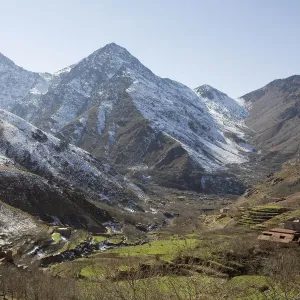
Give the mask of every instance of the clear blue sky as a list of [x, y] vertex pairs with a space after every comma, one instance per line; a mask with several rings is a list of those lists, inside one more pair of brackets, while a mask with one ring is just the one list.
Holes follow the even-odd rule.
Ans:
[[0, 0], [0, 52], [28, 70], [53, 72], [76, 62], [107, 43], [114, 42], [126, 48], [145, 65], [158, 75], [179, 81], [192, 88], [207, 83], [234, 97], [239, 96], [260, 87], [277, 78], [283, 78], [300, 72], [300, 1], [296, 0], [205, 0], [84, 0]]

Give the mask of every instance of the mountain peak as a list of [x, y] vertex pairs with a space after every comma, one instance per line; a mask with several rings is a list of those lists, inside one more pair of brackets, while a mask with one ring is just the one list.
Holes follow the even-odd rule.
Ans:
[[103, 75], [105, 74], [108, 78], [111, 78], [123, 67], [131, 70], [127, 73], [134, 74], [149, 74], [153, 75], [151, 71], [148, 69], [135, 57], [126, 49], [114, 43], [110, 43], [99, 49], [95, 51], [91, 54], [76, 64], [72, 69], [76, 70], [75, 74], [86, 74], [80, 72], [83, 70], [95, 70]]
[[121, 64], [126, 61], [132, 63], [132, 61], [136, 59], [124, 48], [114, 43], [110, 43], [95, 51], [80, 62], [87, 62], [95, 66], [98, 68], [99, 66], [104, 64], [107, 65], [117, 65]]
[[207, 84], [204, 84], [194, 89], [195, 92], [199, 95], [205, 98], [207, 98], [211, 100], [215, 98], [216, 94], [218, 96], [226, 96], [228, 95], [211, 86]]
[[210, 90], [214, 90], [216, 89], [211, 86], [212, 85], [205, 84], [202, 85], [195, 89], [205, 89]]
[[121, 46], [113, 42], [111, 43], [106, 44], [104, 47], [101, 48], [104, 49], [102, 48], [114, 49], [126, 49]]
[[194, 91], [206, 105], [211, 114], [217, 118], [217, 122], [221, 123], [232, 124], [235, 122], [242, 120], [247, 117], [248, 113], [245, 107], [240, 103], [236, 100], [231, 98], [226, 94], [216, 89], [209, 85], [206, 84], [194, 89]]
[[104, 53], [112, 55], [118, 55], [126, 53], [128, 55], [130, 55], [130, 53], [123, 47], [113, 42], [108, 44], [107, 44], [104, 46], [93, 52], [92, 55], [98, 55]]

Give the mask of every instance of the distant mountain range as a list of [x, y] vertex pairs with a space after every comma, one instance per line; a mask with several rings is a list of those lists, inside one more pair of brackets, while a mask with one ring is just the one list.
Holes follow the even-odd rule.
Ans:
[[[114, 203], [124, 208], [137, 207], [149, 198], [142, 189], [146, 184], [156, 184], [168, 187], [193, 190], [206, 193], [218, 193], [241, 194], [245, 191], [247, 184], [243, 179], [243, 173], [250, 173], [253, 178], [258, 178], [259, 172], [251, 170], [251, 165], [264, 165], [270, 156], [280, 156], [280, 163], [299, 155], [299, 105], [300, 77], [296, 76], [272, 82], [266, 86], [236, 100], [208, 85], [203, 85], [193, 90], [178, 82], [156, 76], [125, 49], [113, 43], [101, 48], [79, 62], [53, 74], [30, 72], [16, 65], [4, 55], [0, 54], [0, 163], [0, 175], [3, 189], [0, 193], [6, 203], [48, 220], [59, 219], [67, 223], [93, 225], [98, 224], [94, 214], [100, 213], [108, 221], [111, 217], [97, 206], [99, 202]], [[35, 194], [42, 195], [37, 200]], [[141, 186], [133, 184], [132, 179]], [[14, 192], [18, 191], [19, 199]]]
[[[156, 76], [125, 49], [113, 43], [96, 51], [79, 62], [52, 75], [38, 74], [26, 71], [14, 65], [11, 61], [3, 59], [4, 72], [11, 74], [5, 77], [7, 87], [2, 93], [13, 95], [0, 106], [25, 119], [43, 130], [82, 148], [99, 158], [105, 158], [126, 173], [133, 170], [140, 171], [160, 184], [174, 187], [189, 188], [205, 192], [215, 191], [241, 194], [244, 185], [227, 169], [232, 164], [240, 164], [248, 161], [248, 154], [255, 150], [244, 138], [244, 120], [248, 114], [247, 110], [237, 101], [223, 93], [207, 85], [192, 90], [180, 83]], [[22, 95], [14, 93], [14, 84], [8, 84], [11, 78], [22, 83]]]

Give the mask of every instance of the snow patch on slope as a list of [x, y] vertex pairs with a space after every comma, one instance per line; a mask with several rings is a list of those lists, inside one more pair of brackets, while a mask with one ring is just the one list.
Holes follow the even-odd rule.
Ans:
[[[164, 133], [179, 142], [188, 152], [195, 161], [208, 171], [221, 170], [226, 164], [247, 162], [245, 152], [249, 152], [249, 147], [236, 143], [225, 135], [224, 132], [232, 132], [238, 137], [243, 138], [243, 120], [247, 115], [247, 111], [238, 103], [224, 94], [208, 86], [203, 86], [194, 91], [179, 83], [171, 80], [158, 77], [143, 65], [125, 49], [115, 44], [109, 44], [90, 55], [68, 70], [68, 76], [76, 76], [61, 87], [63, 91], [61, 98], [62, 104], [52, 117], [57, 122], [56, 129], [58, 130], [77, 117], [83, 106], [90, 107], [89, 101], [94, 104], [92, 95], [97, 95], [102, 99], [108, 91], [102, 83], [112, 81], [110, 94], [114, 93], [114, 87], [115, 80], [123, 80], [129, 84], [126, 90], [133, 100], [137, 108], [145, 118], [149, 120], [153, 128]], [[111, 99], [100, 102], [97, 117], [97, 128], [99, 135], [102, 135], [106, 127], [107, 117], [113, 109]], [[109, 129], [109, 135], [110, 143], [114, 141], [114, 130]], [[106, 152], [109, 152], [109, 143], [106, 147]]]
[[62, 74], [69, 73], [73, 66], [73, 65], [66, 67], [54, 73], [54, 76], [58, 76]]
[[[163, 132], [179, 142], [190, 154], [192, 158], [208, 171], [215, 171], [221, 169], [224, 165], [232, 163], [242, 163], [248, 160], [240, 151], [245, 149], [226, 138], [223, 133], [225, 129], [233, 132], [240, 133], [236, 126], [236, 120], [229, 121], [229, 114], [226, 119], [222, 115], [230, 109], [238, 112], [242, 115], [236, 119], [240, 120], [245, 112], [238, 104], [234, 105], [229, 97], [223, 99], [222, 105], [213, 104], [209, 106], [206, 100], [199, 97], [191, 90], [185, 86], [177, 82], [167, 79], [162, 79], [147, 71], [140, 73], [130, 70], [129, 73], [133, 83], [127, 90], [137, 107], [144, 117], [150, 120], [153, 127]], [[217, 108], [225, 107], [221, 112], [217, 113]]]
[[239, 104], [247, 109], [247, 111], [250, 111], [252, 109], [253, 105], [254, 104], [250, 101], [246, 101], [243, 97], [240, 97], [235, 100], [239, 103]]
[[49, 88], [52, 78], [53, 78], [51, 74], [45, 73], [39, 73], [39, 77], [37, 77], [37, 79], [34, 85], [30, 90], [30, 92], [31, 94], [42, 95], [46, 94]]
[[246, 143], [245, 141], [241, 142], [235, 142], [224, 134], [229, 133], [234, 133], [236, 137], [242, 140], [246, 134], [244, 134], [246, 127], [244, 121], [248, 116], [249, 114], [245, 105], [244, 101], [240, 100], [233, 99], [227, 96], [227, 95], [208, 85], [204, 85], [195, 89], [194, 91], [205, 104], [210, 114], [215, 120], [219, 125], [223, 133], [226, 143], [222, 147], [228, 150], [230, 148], [245, 152], [251, 152], [255, 151], [254, 147]]
[[99, 135], [103, 135], [102, 134], [106, 126], [106, 120], [108, 116], [112, 110], [113, 106], [112, 102], [108, 101], [104, 101], [100, 104], [97, 117], [97, 126]]
[[[21, 236], [26, 233], [28, 235], [31, 231], [36, 233], [37, 227], [36, 223], [28, 216], [24, 213], [19, 212], [17, 209], [13, 208], [10, 209], [6, 204], [0, 204], [0, 230], [2, 235], [6, 236], [7, 239], [11, 238], [15, 238], [17, 236]], [[3, 237], [0, 240], [0, 245], [7, 243]]]
[[36, 97], [30, 97], [31, 94], [36, 95], [40, 95], [45, 94], [48, 90], [49, 85], [51, 80], [51, 75], [42, 73], [36, 73], [28, 71], [16, 65], [10, 60], [4, 56], [0, 52], [0, 107], [5, 109], [12, 110], [16, 105], [25, 103], [36, 102]]
[[[72, 185], [85, 185], [91, 189], [99, 195], [103, 192], [103, 185], [109, 185], [113, 190], [123, 189], [123, 184], [127, 182], [123, 177], [116, 173], [111, 173], [109, 164], [100, 163], [96, 160], [87, 152], [71, 144], [65, 144], [60, 140], [50, 134], [46, 134], [34, 126], [22, 119], [4, 110], [0, 110], [0, 125], [2, 132], [2, 142], [0, 146], [0, 154], [4, 155], [8, 152], [10, 157], [17, 161], [22, 161], [26, 160], [30, 162], [30, 171], [37, 171], [46, 175], [45, 177], [53, 177], [57, 180], [68, 182]], [[131, 187], [131, 185], [126, 186]]]
[[[112, 94], [115, 98], [117, 91], [117, 86], [122, 86], [131, 97], [135, 105], [144, 117], [149, 120], [153, 129], [160, 131], [178, 141], [197, 163], [208, 171], [223, 169], [226, 164], [235, 163], [242, 163], [248, 160], [245, 153], [249, 151], [249, 147], [236, 142], [226, 136], [225, 132], [234, 133], [238, 138], [243, 138], [243, 119], [247, 114], [245, 108], [226, 95], [208, 86], [203, 86], [194, 91], [179, 83], [171, 80], [158, 77], [143, 65], [125, 49], [115, 44], [109, 44], [95, 52], [78, 63], [55, 74], [47, 95], [57, 104], [58, 109], [49, 108], [50, 114], [45, 116], [55, 121], [50, 126], [51, 132], [56, 132], [75, 120], [89, 109], [98, 105], [97, 123], [96, 124], [99, 135], [103, 135], [107, 122], [107, 118], [113, 108]], [[106, 147], [107, 153], [115, 138], [114, 129], [109, 127], [109, 142]], [[41, 98], [47, 100], [44, 104], [47, 105], [48, 98]]]

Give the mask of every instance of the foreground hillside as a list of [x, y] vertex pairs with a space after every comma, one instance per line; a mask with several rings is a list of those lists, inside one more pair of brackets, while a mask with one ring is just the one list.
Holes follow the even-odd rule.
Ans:
[[[139, 233], [132, 231], [132, 227], [122, 228], [112, 227], [104, 233], [72, 229], [69, 235], [52, 225], [43, 225], [28, 220], [23, 216], [19, 218], [28, 224], [28, 232], [42, 233], [43, 239], [33, 234], [29, 239], [36, 242], [36, 249], [14, 244], [12, 249], [20, 249], [12, 255], [13, 261], [0, 266], [0, 273], [7, 275], [0, 277], [2, 293], [9, 297], [13, 294], [20, 299], [42, 298], [51, 295], [57, 299], [156, 299], [160, 297], [166, 299], [271, 299], [296, 299], [300, 291], [298, 286], [299, 274], [299, 247], [295, 244], [279, 244], [272, 242], [258, 240], [262, 227], [271, 228], [292, 217], [300, 216], [298, 192], [299, 165], [287, 165], [282, 171], [269, 175], [263, 182], [257, 185], [237, 201], [231, 204], [229, 199], [207, 197], [201, 200], [195, 194], [186, 192], [177, 197], [174, 191], [170, 190], [161, 203], [161, 208], [153, 215], [147, 220], [159, 219], [164, 215], [167, 219], [165, 225], [145, 228]], [[219, 213], [217, 202], [230, 207], [225, 213]], [[24, 285], [16, 285], [14, 278], [26, 277]], [[146, 221], [144, 214], [144, 223], [136, 223], [136, 227], [141, 229]], [[131, 213], [131, 221], [138, 217], [138, 213]], [[161, 215], [162, 209], [170, 210]], [[257, 214], [261, 217], [258, 223]]]
[[[52, 247], [64, 249], [63, 256], [56, 255], [46, 256], [50, 254], [37, 251], [32, 257], [40, 256], [43, 272], [36, 270], [37, 265], [30, 266], [25, 271], [8, 264], [0, 266], [0, 273], [7, 276], [0, 276], [1, 292], [9, 298], [12, 294], [19, 299], [45, 299], [46, 295], [55, 299], [157, 299], [157, 297], [165, 299], [237, 299], [296, 299], [300, 291], [297, 283], [299, 275], [299, 249], [295, 247], [283, 246], [272, 243], [260, 243], [257, 239], [259, 232], [237, 224], [234, 216], [216, 213], [201, 217], [202, 226], [191, 232], [187, 223], [177, 223], [175, 218], [168, 229], [157, 229], [148, 234], [147, 243], [138, 243], [130, 242], [124, 233], [118, 232], [90, 236], [83, 232], [74, 232], [68, 239], [52, 233]], [[76, 243], [77, 234], [77, 243], [83, 240], [89, 241], [94, 250], [85, 255], [77, 256], [76, 251], [80, 251], [80, 246], [72, 250]], [[17, 284], [15, 279], [22, 277], [24, 285]], [[24, 265], [24, 259], [17, 263]], [[181, 233], [175, 234], [168, 230]]]

